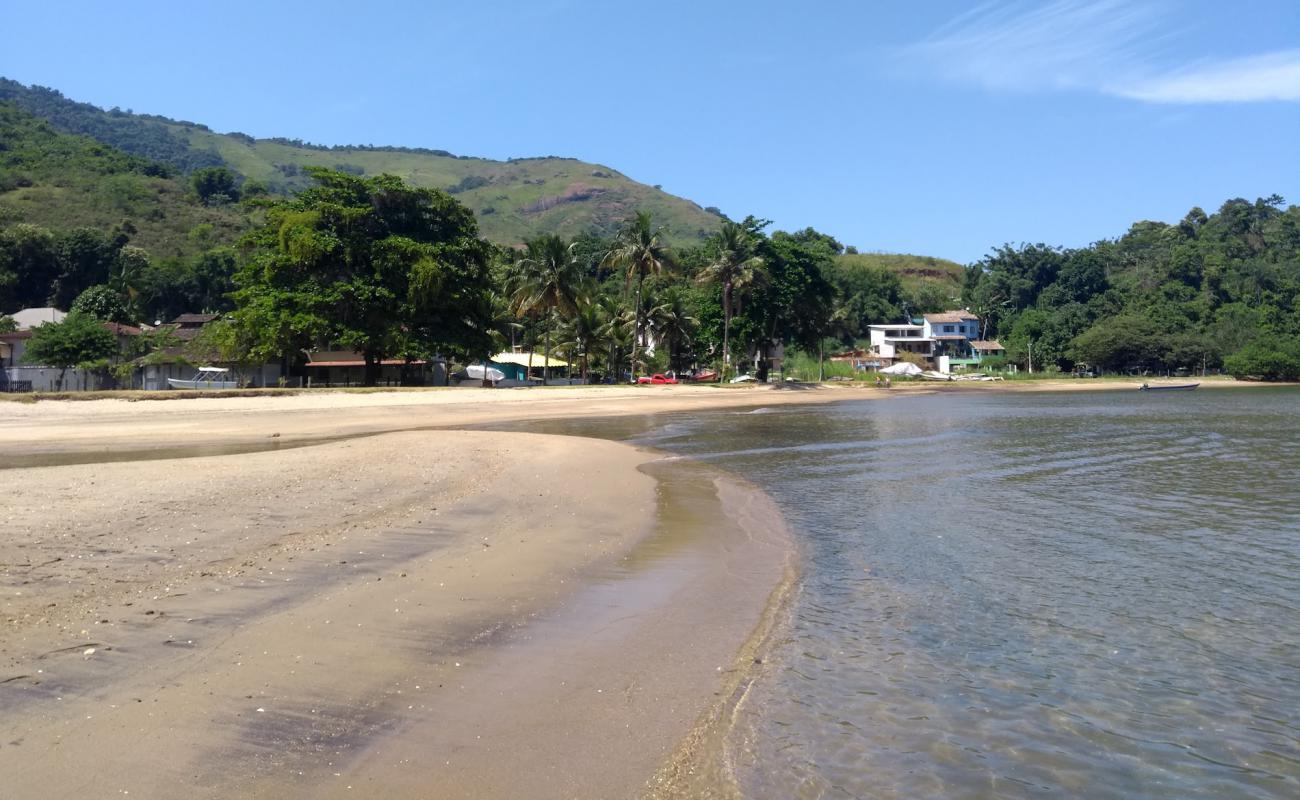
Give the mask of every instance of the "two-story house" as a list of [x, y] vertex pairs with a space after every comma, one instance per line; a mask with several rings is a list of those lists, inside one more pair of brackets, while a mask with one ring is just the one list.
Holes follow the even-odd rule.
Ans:
[[901, 353], [911, 353], [921, 358], [927, 367], [946, 373], [976, 366], [986, 357], [1004, 354], [999, 342], [980, 340], [980, 322], [977, 316], [965, 310], [953, 310], [937, 313], [926, 314], [910, 323], [892, 324], [874, 324], [869, 326], [870, 338], [873, 352], [883, 361], [897, 360]]

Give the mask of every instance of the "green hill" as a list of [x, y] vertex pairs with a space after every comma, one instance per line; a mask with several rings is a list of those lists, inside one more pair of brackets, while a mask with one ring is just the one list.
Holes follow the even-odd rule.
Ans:
[[233, 242], [248, 225], [246, 214], [237, 206], [209, 207], [196, 201], [183, 179], [165, 165], [124, 153], [89, 137], [60, 133], [50, 124], [10, 104], [0, 103], [0, 227], [24, 222], [52, 229], [90, 228], [105, 231], [127, 224], [131, 244], [145, 248], [156, 257], [186, 257], [218, 244]]
[[658, 223], [667, 226], [675, 244], [691, 244], [716, 229], [719, 217], [690, 201], [637, 182], [608, 167], [567, 158], [551, 157], [499, 161], [455, 156], [444, 151], [393, 147], [323, 147], [287, 139], [257, 139], [242, 133], [218, 134], [204, 125], [114, 109], [106, 111], [89, 104], [72, 101], [53, 89], [30, 87], [0, 77], [0, 101], [14, 103], [66, 133], [88, 136], [133, 155], [168, 164], [183, 173], [207, 166], [225, 165], [247, 180], [262, 182], [271, 192], [292, 193], [309, 183], [304, 167], [323, 166], [369, 175], [392, 173], [415, 185], [447, 189], [476, 213], [484, 236], [499, 244], [513, 245], [545, 232], [571, 236], [586, 232], [610, 234], [637, 209], [650, 211]]
[[914, 292], [925, 284], [936, 284], [943, 288], [960, 293], [965, 268], [956, 262], [934, 257], [905, 254], [871, 253], [852, 253], [838, 256], [837, 261], [840, 269], [881, 269], [898, 275], [905, 291]]

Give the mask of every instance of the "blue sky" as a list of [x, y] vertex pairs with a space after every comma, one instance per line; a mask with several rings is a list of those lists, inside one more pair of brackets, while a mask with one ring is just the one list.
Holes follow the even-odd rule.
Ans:
[[33, 3], [3, 0], [7, 34], [0, 56], [0, 75], [56, 88], [75, 99], [202, 122], [217, 130], [326, 142], [422, 146], [493, 158], [555, 154], [598, 162], [738, 218], [753, 213], [787, 230], [813, 226], [861, 249], [930, 254], [970, 263], [1004, 242], [1031, 241], [1076, 246], [1121, 234], [1134, 219], [1178, 220], [1194, 204], [1212, 210], [1228, 198], [1278, 194], [1300, 204], [1300, 3], [1295, 0], [1062, 0], [1058, 2], [687, 2], [627, 3], [594, 1], [297, 3]]

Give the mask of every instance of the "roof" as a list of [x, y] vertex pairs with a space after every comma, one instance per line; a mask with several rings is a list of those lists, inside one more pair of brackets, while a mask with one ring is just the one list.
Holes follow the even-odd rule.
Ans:
[[[322, 351], [308, 354], [307, 367], [365, 367], [365, 360], [363, 355], [355, 351]], [[383, 359], [378, 363], [383, 366], [423, 365], [429, 362], [423, 360]]]
[[216, 320], [219, 315], [214, 314], [185, 313], [176, 317], [172, 322], [179, 325], [200, 326]]
[[971, 347], [976, 350], [1003, 350], [1005, 349], [997, 340], [972, 340]]
[[500, 364], [511, 364], [528, 368], [531, 355], [531, 366], [536, 368], [547, 367], [569, 367], [568, 362], [551, 357], [547, 358], [539, 354], [503, 352], [491, 357], [491, 361]]
[[142, 333], [140, 328], [122, 324], [109, 322], [102, 323], [104, 328], [117, 335], [122, 336], [136, 336]]
[[48, 322], [61, 323], [68, 313], [53, 307], [40, 307], [38, 308], [25, 308], [11, 315], [17, 324], [19, 330], [26, 330]]
[[939, 313], [925, 314], [924, 319], [932, 324], [939, 323], [957, 323], [965, 321], [978, 321], [978, 317], [965, 310], [953, 310]]

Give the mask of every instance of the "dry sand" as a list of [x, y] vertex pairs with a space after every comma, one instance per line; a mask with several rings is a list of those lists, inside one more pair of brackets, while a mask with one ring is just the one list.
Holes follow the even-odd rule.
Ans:
[[[0, 516], [0, 769], [6, 798], [123, 794], [139, 797], [622, 797], [697, 794], [694, 763], [706, 764], [710, 791], [726, 791], [725, 762], [710, 731], [747, 679], [773, 595], [792, 580], [790, 544], [777, 512], [760, 492], [698, 465], [658, 463], [659, 456], [612, 442], [526, 434], [421, 429], [248, 454], [16, 467], [5, 471], [6, 501]], [[298, 439], [534, 415], [539, 410], [473, 393], [476, 409], [422, 395], [341, 395], [138, 404], [100, 403], [5, 406], [0, 412], [7, 458], [54, 452], [69, 461], [145, 439], [153, 445], [265, 443], [265, 425]], [[729, 405], [748, 393], [716, 392]]]

